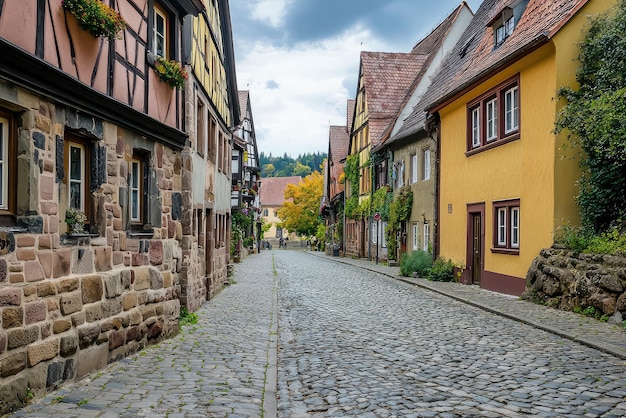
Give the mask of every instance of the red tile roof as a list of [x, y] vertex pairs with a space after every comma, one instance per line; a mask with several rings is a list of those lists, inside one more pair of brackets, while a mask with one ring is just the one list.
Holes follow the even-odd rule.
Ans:
[[239, 104], [240, 108], [240, 113], [241, 119], [245, 118], [245, 117], [247, 113], [248, 100], [249, 96], [249, 91], [245, 90], [247, 91], [238, 91]]
[[494, 50], [493, 28], [484, 25], [494, 18], [495, 14], [514, 1], [512, 0], [485, 0], [477, 12], [475, 18], [477, 22], [469, 27], [475, 30], [464, 37], [466, 41], [474, 37], [464, 57], [454, 53], [455, 59], [449, 63], [454, 71], [445, 75], [440, 82], [435, 85], [437, 98], [426, 105], [430, 107], [436, 106], [463, 89], [479, 81], [490, 73], [510, 64], [514, 59], [525, 55], [525, 51], [530, 50], [536, 45], [546, 42], [555, 32], [559, 28], [573, 16], [571, 15], [589, 0], [530, 0], [527, 5], [512, 34], [502, 45]]
[[347, 102], [347, 124], [346, 126], [348, 134], [351, 132], [355, 108], [355, 103], [357, 102], [353, 99], [348, 99]]
[[261, 185], [260, 194], [261, 206], [272, 206], [270, 207], [282, 206], [285, 200], [284, 197], [284, 193], [285, 189], [288, 184], [297, 184], [303, 179], [299, 176], [291, 176], [289, 177], [263, 177], [261, 180]]
[[335, 167], [341, 166], [340, 160], [344, 159], [348, 155], [349, 143], [349, 136], [345, 126], [330, 126], [329, 133], [329, 157]]
[[[397, 118], [407, 104], [417, 86], [422, 80], [428, 70], [434, 59], [436, 54], [441, 50], [443, 44], [451, 30], [465, 9], [471, 12], [471, 10], [465, 1], [462, 1], [457, 8], [446, 17], [440, 24], [414, 46], [410, 53], [424, 55], [428, 57], [423, 66], [421, 71], [416, 78], [407, 95], [401, 107], [399, 107]], [[383, 138], [385, 142], [396, 122], [395, 118], [387, 128]], [[392, 140], [398, 137], [397, 133]], [[410, 125], [410, 117], [407, 119]]]
[[520, 0], [484, 0], [467, 29], [452, 52], [446, 59], [431, 86], [402, 128], [395, 136], [399, 137], [406, 136], [423, 128], [426, 118], [426, 109], [433, 109], [470, 87], [480, 82], [493, 73], [513, 63], [516, 59], [520, 58], [536, 47], [547, 41], [589, 0], [529, 0], [527, 5], [512, 34], [499, 47], [494, 48], [493, 29], [487, 24], [506, 7], [518, 5]]
[[361, 52], [361, 65], [363, 73], [365, 93], [367, 98], [368, 110], [368, 122], [370, 138], [373, 148], [382, 141], [382, 135], [390, 122], [394, 120], [400, 106], [409, 92], [409, 89], [429, 56], [407, 53]]

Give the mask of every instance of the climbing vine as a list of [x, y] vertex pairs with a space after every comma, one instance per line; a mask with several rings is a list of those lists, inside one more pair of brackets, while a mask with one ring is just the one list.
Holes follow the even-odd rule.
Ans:
[[620, 224], [626, 217], [626, 123], [626, 41], [626, 0], [620, 0], [617, 12], [614, 16], [604, 15], [594, 20], [585, 39], [580, 45], [579, 66], [576, 77], [579, 86], [577, 90], [563, 86], [558, 93], [567, 102], [558, 115], [556, 126], [556, 133], [566, 132], [572, 146], [580, 146], [582, 175], [579, 183], [580, 189], [577, 198], [584, 228], [593, 233], [605, 231]]
[[346, 196], [345, 211], [346, 216], [353, 219], [356, 217], [359, 205], [359, 195], [360, 191], [359, 186], [359, 154], [354, 154], [347, 157], [344, 167], [345, 180], [349, 186], [350, 191], [349, 196]]
[[400, 223], [409, 219], [411, 213], [413, 201], [413, 193], [409, 186], [405, 186], [400, 189], [396, 199], [389, 205], [389, 219], [387, 227], [385, 231], [388, 248], [388, 257], [394, 260], [397, 253], [397, 235], [400, 229]]

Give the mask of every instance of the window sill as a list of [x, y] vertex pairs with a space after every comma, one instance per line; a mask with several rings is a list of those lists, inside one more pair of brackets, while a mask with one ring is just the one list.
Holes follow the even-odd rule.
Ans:
[[146, 239], [152, 238], [154, 235], [154, 229], [135, 229], [131, 227], [131, 229], [127, 231], [127, 237], [131, 238]]
[[516, 140], [520, 139], [520, 135], [519, 131], [514, 133], [513, 133], [508, 136], [501, 139], [490, 142], [485, 145], [466, 151], [465, 155], [467, 157], [489, 150]]
[[513, 255], [519, 255], [519, 249], [504, 248], [498, 247], [494, 247], [490, 249], [492, 253], [500, 254]]

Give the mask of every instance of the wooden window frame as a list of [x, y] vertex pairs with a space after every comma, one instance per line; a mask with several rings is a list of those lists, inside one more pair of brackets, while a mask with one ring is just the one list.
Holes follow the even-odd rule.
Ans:
[[87, 219], [86, 225], [90, 226], [93, 222], [92, 215], [92, 199], [90, 187], [91, 177], [90, 179], [91, 165], [92, 145], [91, 141], [77, 136], [67, 132], [64, 139], [64, 161], [65, 177], [64, 182], [66, 186], [66, 200], [67, 208], [74, 207], [71, 203], [71, 157], [70, 152], [72, 147], [83, 149], [82, 156], [83, 160], [82, 173], [83, 179], [81, 183], [82, 195], [84, 196], [81, 207], [79, 209], [83, 211]]
[[[144, 211], [145, 207], [144, 198], [144, 186], [143, 182], [144, 176], [142, 175], [144, 170], [144, 163], [141, 159], [134, 157], [131, 160], [131, 166], [129, 180], [129, 206], [130, 222], [134, 224], [144, 224]], [[136, 193], [137, 197], [137, 205], [134, 204], [133, 193]]]
[[[519, 255], [520, 243], [520, 232], [521, 228], [520, 221], [520, 199], [510, 199], [501, 201], [493, 202], [493, 229], [492, 252], [496, 253], [514, 255]], [[513, 236], [517, 237], [516, 241]]]
[[[520, 78], [518, 74], [486, 92], [467, 104], [467, 133], [466, 156], [470, 156], [504, 144], [519, 139], [521, 131], [521, 97]], [[515, 92], [516, 101], [512, 118], [517, 123], [511, 129], [507, 129], [507, 110], [511, 113], [506, 104], [506, 96], [511, 92]], [[497, 136], [488, 135], [488, 124], [489, 120], [488, 109], [494, 104], [495, 120]]]
[[11, 113], [0, 110], [0, 122], [2, 122], [2, 164], [0, 168], [2, 177], [1, 193], [3, 202], [0, 208], [0, 225], [5, 226], [13, 225], [15, 222], [16, 205], [18, 184], [17, 179], [17, 137], [15, 116]]
[[[164, 7], [155, 1], [154, 5], [153, 18], [153, 28], [152, 39], [154, 52], [155, 56], [160, 56], [169, 60], [170, 48], [170, 30], [171, 32], [170, 23], [171, 19], [170, 15]], [[157, 22], [160, 17], [163, 21], [163, 34], [159, 33], [157, 29]], [[163, 38], [163, 51], [159, 51], [157, 47], [158, 43], [158, 38]]]
[[206, 138], [208, 134], [207, 113], [207, 106], [203, 100], [199, 97], [197, 97], [196, 110], [196, 145], [196, 151], [199, 155], [203, 157], [205, 156], [206, 142]]

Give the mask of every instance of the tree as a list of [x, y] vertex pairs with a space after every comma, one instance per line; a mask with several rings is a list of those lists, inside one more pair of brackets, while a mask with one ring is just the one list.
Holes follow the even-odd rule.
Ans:
[[299, 176], [303, 177], [307, 176], [312, 173], [312, 170], [310, 166], [304, 165], [298, 161], [297, 161], [295, 166], [293, 170], [293, 175], [295, 176]]
[[617, 222], [626, 220], [626, 136], [626, 0], [620, 0], [617, 13], [613, 16], [606, 15], [594, 20], [587, 36], [580, 46], [579, 67], [576, 77], [579, 87], [578, 91], [565, 86], [559, 90], [559, 96], [565, 98], [567, 102], [558, 115], [556, 126], [556, 133], [566, 131], [572, 144], [579, 145], [583, 152], [581, 159], [582, 176], [580, 182], [580, 190], [577, 198], [584, 227], [594, 232], [601, 232], [615, 226]]
[[275, 171], [276, 170], [273, 164], [272, 163], [268, 163], [262, 166], [262, 177], [272, 177], [272, 175]]
[[319, 212], [320, 204], [323, 193], [323, 176], [318, 172], [313, 172], [296, 185], [292, 184], [287, 185], [284, 196], [286, 201], [281, 209], [278, 210], [278, 216], [282, 221], [282, 226], [289, 231], [294, 231], [300, 235], [310, 236], [316, 233], [321, 222], [319, 216]]

